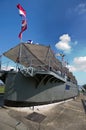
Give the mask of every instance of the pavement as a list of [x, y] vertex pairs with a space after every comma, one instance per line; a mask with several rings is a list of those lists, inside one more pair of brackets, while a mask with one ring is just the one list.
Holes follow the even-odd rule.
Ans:
[[61, 102], [60, 104], [56, 103], [49, 105], [37, 106], [33, 108], [33, 107], [26, 108], [28, 107], [21, 108], [19, 106], [18, 108], [12, 107], [8, 107], [6, 106], [0, 107], [0, 130], [86, 130], [86, 113], [83, 106], [82, 101], [82, 99], [86, 98], [82, 95], [81, 95], [75, 99], [67, 101], [68, 102]]

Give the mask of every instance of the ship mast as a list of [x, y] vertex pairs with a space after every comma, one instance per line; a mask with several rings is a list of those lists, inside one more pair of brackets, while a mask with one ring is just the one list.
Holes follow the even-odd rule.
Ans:
[[63, 67], [64, 65], [64, 56], [66, 55], [61, 53], [60, 56], [61, 56], [61, 60]]
[[2, 55], [0, 55], [0, 71], [1, 69], [1, 61]]

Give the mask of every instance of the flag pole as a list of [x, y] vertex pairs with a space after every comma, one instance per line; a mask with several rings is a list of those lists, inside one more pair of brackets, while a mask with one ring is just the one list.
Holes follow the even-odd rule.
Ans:
[[[20, 41], [19, 54], [19, 63], [21, 63], [21, 59], [22, 49], [22, 33], [21, 34]], [[23, 19], [21, 16], [21, 22], [22, 24], [22, 19]], [[22, 27], [21, 26], [21, 30], [22, 32]]]
[[[22, 46], [21, 48], [22, 44], [22, 32], [21, 31], [22, 31], [22, 27], [21, 26], [21, 30], [20, 32], [18, 37], [20, 38], [19, 50], [18, 59], [18, 63], [21, 63], [21, 54]], [[22, 16], [21, 18], [21, 25], [22, 23]]]
[[21, 21], [22, 19], [21, 24], [22, 22], [21, 30], [19, 34], [20, 41], [19, 52], [19, 63], [21, 63], [21, 59], [22, 51], [22, 36], [23, 30], [24, 32], [27, 28], [26, 16], [26, 12], [20, 4], [18, 4], [17, 7], [19, 11], [19, 13], [21, 16]]
[[21, 31], [19, 35], [20, 41], [21, 44], [22, 42], [22, 24], [23, 16], [21, 16]]
[[0, 71], [1, 69], [1, 61], [2, 55], [0, 55]]

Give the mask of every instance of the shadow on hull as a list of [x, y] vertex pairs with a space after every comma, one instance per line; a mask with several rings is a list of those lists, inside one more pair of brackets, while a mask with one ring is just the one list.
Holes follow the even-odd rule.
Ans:
[[59, 102], [69, 100], [67, 99], [71, 99], [77, 97], [77, 95], [73, 97], [72, 97], [62, 100], [55, 100], [51, 102], [50, 101], [46, 102], [34, 102], [20, 101], [14, 101], [8, 100], [4, 100], [4, 105], [12, 107], [29, 107], [41, 105], [45, 105]]

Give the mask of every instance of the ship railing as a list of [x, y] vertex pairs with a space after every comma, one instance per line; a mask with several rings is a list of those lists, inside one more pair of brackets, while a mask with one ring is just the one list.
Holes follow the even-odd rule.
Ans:
[[[20, 65], [20, 67], [16, 69], [16, 71], [21, 70], [21, 71], [24, 70], [25, 72], [29, 72], [28, 71], [30, 67], [34, 69], [31, 69], [36, 71], [34, 72], [38, 71], [36, 72], [43, 71], [51, 71], [58, 75], [59, 76], [65, 79], [66, 80], [70, 81], [70, 78], [69, 80], [65, 73], [62, 72], [58, 69], [56, 69], [50, 66], [49, 68], [49, 65], [35, 65], [33, 64], [27, 67], [23, 66], [24, 65]], [[9, 69], [12, 70], [14, 69]]]
[[31, 68], [34, 68], [31, 70], [34, 70], [34, 72], [38, 71], [36, 72], [45, 71], [51, 71], [58, 75], [59, 76], [65, 79], [66, 81], [67, 79], [67, 78], [66, 74], [59, 70], [58, 68], [56, 69], [50, 66], [49, 68], [49, 65], [37, 65], [31, 64], [30, 66], [26, 67], [22, 66], [21, 68], [21, 72], [23, 70], [25, 70], [25, 72], [29, 72], [27, 71]]
[[29, 67], [31, 67], [36, 68], [33, 70], [40, 71], [51, 71], [55, 73], [59, 76], [70, 82], [75, 83], [73, 84], [77, 84], [77, 82], [73, 80], [73, 82], [71, 78], [70, 80], [63, 71], [62, 73], [58, 68], [56, 70], [54, 67], [47, 65], [37, 65], [31, 64], [30, 66], [26, 67], [22, 65], [17, 64], [19, 65], [17, 67], [16, 64], [15, 64], [11, 61], [7, 61], [9, 62], [4, 62], [1, 67], [1, 70], [6, 71], [16, 71], [16, 72], [20, 70], [18, 69], [22, 70], [26, 70], [27, 71]]
[[74, 80], [73, 82], [72, 79], [68, 78], [66, 74], [67, 73], [64, 73], [59, 70], [55, 70], [55, 69], [51, 67], [50, 66], [50, 69], [48, 65], [39, 65], [41, 66], [37, 65], [39, 66], [35, 65], [36, 66], [32, 65], [27, 67], [22, 66], [20, 70], [22, 70], [20, 71], [26, 74], [26, 75], [29, 74], [32, 76], [37, 72], [44, 71], [50, 71], [56, 74], [61, 77], [65, 80], [71, 82], [75, 84]]

